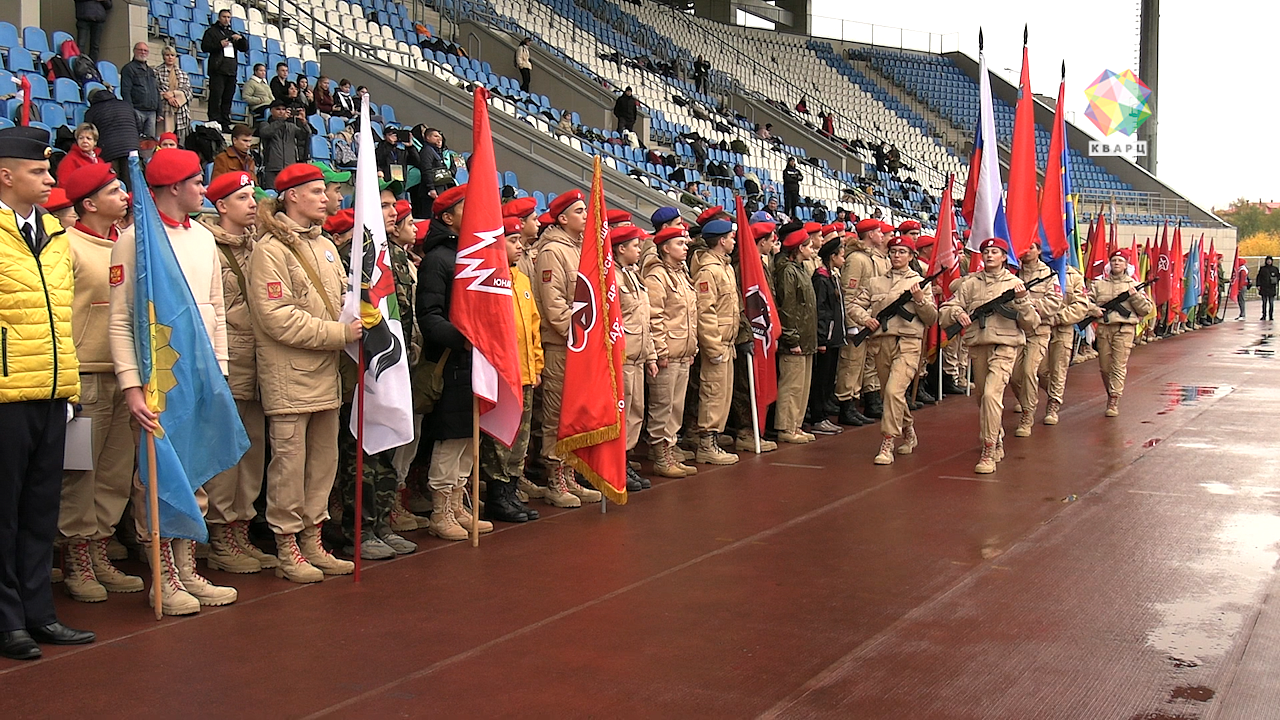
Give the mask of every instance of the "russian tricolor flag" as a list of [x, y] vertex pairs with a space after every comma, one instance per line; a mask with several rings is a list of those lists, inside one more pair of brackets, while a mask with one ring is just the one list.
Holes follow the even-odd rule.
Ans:
[[[1010, 235], [1006, 221], [990, 82], [984, 55], [980, 52], [980, 107], [977, 130], [962, 209], [962, 214], [972, 230], [967, 248], [976, 253], [982, 241], [994, 237], [1002, 238], [1009, 243]], [[1018, 263], [1017, 256], [1010, 251], [1009, 263], [1015, 267]]]

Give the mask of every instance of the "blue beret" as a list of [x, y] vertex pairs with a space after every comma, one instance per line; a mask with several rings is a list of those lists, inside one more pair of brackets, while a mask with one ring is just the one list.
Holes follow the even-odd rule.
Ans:
[[770, 214], [762, 209], [754, 213], [750, 218], [750, 223], [754, 224], [762, 222], [775, 222]]
[[674, 207], [667, 206], [661, 207], [654, 211], [651, 217], [651, 221], [655, 228], [667, 222], [674, 220], [680, 216], [679, 210]]
[[734, 223], [722, 219], [710, 220], [702, 227], [701, 231], [703, 236], [718, 236], [725, 235], [734, 231]]

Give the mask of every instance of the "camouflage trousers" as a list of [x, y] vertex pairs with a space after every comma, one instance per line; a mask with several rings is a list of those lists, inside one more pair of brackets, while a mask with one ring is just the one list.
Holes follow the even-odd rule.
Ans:
[[[392, 449], [373, 455], [365, 454], [363, 459], [362, 508], [363, 519], [362, 530], [370, 530], [385, 527], [388, 523], [388, 518], [395, 501], [399, 480], [394, 461], [396, 450]], [[342, 528], [348, 538], [354, 538], [355, 496], [356, 441], [349, 428], [353, 404], [345, 403], [340, 410], [338, 441], [339, 461], [335, 489], [340, 495], [343, 507]]]
[[480, 467], [481, 477], [486, 483], [496, 481], [509, 483], [516, 481], [523, 476], [526, 457], [530, 441], [533, 399], [533, 386], [523, 386], [523, 408], [519, 430], [511, 448], [507, 448], [486, 433], [481, 433], [480, 458]]

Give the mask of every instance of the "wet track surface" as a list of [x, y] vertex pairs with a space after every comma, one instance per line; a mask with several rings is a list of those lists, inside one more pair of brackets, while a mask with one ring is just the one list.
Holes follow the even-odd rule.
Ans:
[[1014, 439], [1015, 414], [1007, 412], [1007, 457], [993, 476], [975, 476], [977, 417], [972, 400], [956, 397], [916, 414], [922, 446], [887, 468], [871, 465], [880, 437], [873, 427], [781, 450], [682, 480], [658, 480], [627, 505], [564, 511], [537, 506], [545, 519], [523, 526], [502, 525], [476, 549], [414, 533], [420, 552], [388, 563], [368, 563], [359, 587], [348, 576], [304, 587], [261, 576], [206, 575], [241, 590], [238, 604], [156, 624], [142, 594], [118, 595], [98, 605], [75, 604], [56, 589], [63, 621], [100, 633], [94, 646], [46, 649], [45, 660], [23, 664], [0, 660], [0, 717], [702, 717], [1280, 719], [1280, 482], [1273, 426], [1280, 403], [1280, 375], [1267, 322], [1222, 325], [1134, 349], [1120, 418], [1106, 419], [1096, 361], [1072, 367], [1061, 424]]

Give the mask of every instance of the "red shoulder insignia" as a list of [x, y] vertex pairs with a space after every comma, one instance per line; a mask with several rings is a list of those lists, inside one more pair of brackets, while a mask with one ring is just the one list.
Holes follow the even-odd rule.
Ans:
[[109, 271], [109, 282], [110, 286], [115, 287], [121, 285], [124, 278], [123, 265], [111, 265]]
[[279, 299], [283, 297], [283, 290], [281, 282], [269, 282], [267, 285], [267, 293], [268, 299]]
[[547, 283], [551, 282], [552, 278], [552, 271], [548, 269], [542, 272], [542, 282]]
[[709, 292], [709, 283], [706, 281], [701, 281], [699, 284], [699, 291], [704, 293]]

